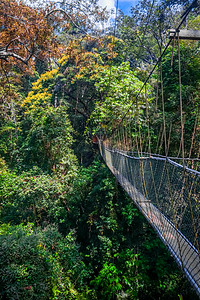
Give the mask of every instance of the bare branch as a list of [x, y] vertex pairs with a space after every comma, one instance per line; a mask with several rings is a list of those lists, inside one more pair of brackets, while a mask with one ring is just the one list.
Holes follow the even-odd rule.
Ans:
[[34, 54], [35, 49], [34, 48], [33, 46], [32, 50], [27, 58], [24, 58], [17, 54], [13, 52], [9, 51], [6, 50], [6, 46], [4, 49], [0, 49], [0, 59], [2, 59], [8, 61], [8, 58], [11, 57], [16, 58], [16, 59], [21, 61], [22, 62], [27, 65], [28, 63], [28, 62]]
[[84, 34], [93, 38], [97, 38], [97, 37], [89, 35], [86, 31], [81, 28], [75, 23], [70, 15], [64, 10], [60, 8], [56, 9], [54, 9], [47, 13], [45, 17], [48, 19], [49, 16], [57, 12], [60, 12], [66, 15], [67, 17], [72, 23], [75, 27], [84, 33]]

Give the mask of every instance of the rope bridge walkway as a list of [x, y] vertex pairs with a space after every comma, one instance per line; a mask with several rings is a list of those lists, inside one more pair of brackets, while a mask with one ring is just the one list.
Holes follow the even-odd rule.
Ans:
[[[200, 255], [199, 248], [200, 238], [199, 234], [200, 224], [200, 172], [194, 170], [189, 168], [185, 168], [181, 165], [168, 158], [157, 156], [148, 156], [145, 154], [141, 157], [134, 156], [130, 153], [114, 149], [110, 149], [104, 145], [103, 141], [99, 139], [99, 146], [100, 152], [106, 163], [121, 185], [157, 232], [160, 237], [173, 255], [178, 263], [181, 267], [199, 295], [200, 295]], [[188, 201], [188, 192], [190, 195], [190, 201]]]
[[[104, 117], [98, 125], [97, 133], [100, 152], [106, 164], [143, 214], [156, 231], [161, 239], [168, 248], [200, 297], [200, 143], [200, 109], [198, 97], [193, 102], [193, 95], [187, 95], [182, 92], [188, 88], [187, 82], [182, 83], [183, 75], [181, 69], [181, 48], [179, 35], [180, 29], [191, 9], [197, 5], [197, 0], [194, 0], [182, 17], [181, 21], [174, 33], [174, 37], [170, 39], [143, 85], [135, 91], [126, 104], [120, 104], [120, 98], [116, 102], [107, 102], [113, 108], [106, 118], [107, 107], [101, 112]], [[164, 71], [171, 68], [170, 74], [175, 77], [171, 82]], [[167, 63], [165, 56], [166, 52], [171, 53], [170, 63]], [[169, 51], [168, 47], [173, 40], [173, 45]], [[112, 69], [110, 75], [110, 82], [112, 77]], [[176, 105], [176, 109], [173, 105], [173, 100]], [[191, 106], [188, 111], [188, 104]], [[124, 90], [126, 85], [125, 81]]]

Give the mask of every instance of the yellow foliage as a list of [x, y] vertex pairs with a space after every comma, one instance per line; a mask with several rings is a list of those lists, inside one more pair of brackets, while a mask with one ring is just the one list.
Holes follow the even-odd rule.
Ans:
[[42, 89], [42, 83], [47, 80], [54, 78], [58, 73], [58, 69], [54, 69], [52, 70], [47, 72], [41, 75], [39, 79], [35, 82], [32, 85], [32, 89], [34, 90], [38, 90]]
[[62, 66], [68, 61], [69, 57], [69, 55], [66, 55], [64, 54], [61, 59], [58, 60], [58, 63]]
[[47, 72], [41, 75], [39, 79], [35, 82], [32, 85], [32, 91], [29, 92], [27, 97], [24, 100], [21, 105], [25, 110], [25, 114], [32, 112], [38, 108], [40, 106], [44, 106], [51, 101], [52, 93], [48, 91], [48, 88], [43, 88], [43, 83], [48, 80], [51, 79], [55, 79], [55, 78], [58, 74], [58, 69], [54, 69], [52, 70]]
[[48, 103], [51, 98], [52, 94], [45, 91], [46, 92], [39, 92], [35, 94], [34, 94], [32, 90], [31, 93], [30, 91], [27, 97], [26, 97], [21, 105], [21, 107], [24, 107], [25, 109], [25, 113], [28, 113], [28, 111], [35, 109], [39, 106], [46, 104], [47, 101]]

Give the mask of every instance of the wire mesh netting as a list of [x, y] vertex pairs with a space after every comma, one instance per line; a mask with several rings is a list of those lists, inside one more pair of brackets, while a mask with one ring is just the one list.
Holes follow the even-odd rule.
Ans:
[[153, 155], [144, 154], [139, 157], [127, 152], [105, 147], [102, 141], [99, 141], [100, 152], [109, 168], [132, 199], [150, 223], [156, 230], [163, 241], [167, 246], [193, 285], [200, 296], [200, 253], [199, 249], [200, 241], [200, 172], [194, 170], [187, 167], [183, 167], [180, 163], [170, 159]]

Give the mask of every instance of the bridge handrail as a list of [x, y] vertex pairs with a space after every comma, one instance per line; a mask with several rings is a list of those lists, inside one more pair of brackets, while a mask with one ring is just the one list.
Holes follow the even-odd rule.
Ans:
[[[111, 149], [105, 146], [105, 149], [109, 151], [114, 153], [118, 153], [124, 156], [132, 159], [141, 160], [145, 160], [152, 159], [166, 161], [175, 166], [180, 168], [189, 173], [191, 173], [200, 177], [200, 172], [196, 170], [192, 169], [177, 163], [172, 160], [168, 157], [160, 157], [160, 154], [158, 158], [157, 155], [158, 154], [149, 154], [149, 156], [147, 157], [139, 156], [141, 157], [131, 156], [129, 155], [122, 152], [117, 149]], [[143, 153], [146, 154], [148, 153]]]

